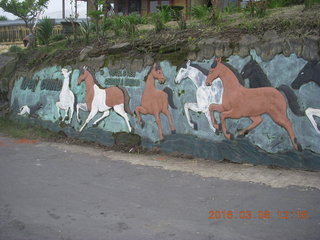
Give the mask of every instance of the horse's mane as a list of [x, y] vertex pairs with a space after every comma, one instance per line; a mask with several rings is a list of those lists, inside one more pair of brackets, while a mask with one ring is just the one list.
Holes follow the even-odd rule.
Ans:
[[191, 65], [190, 63], [190, 66], [195, 68], [199, 70], [201, 72], [206, 76], [209, 74], [209, 70], [206, 69], [197, 64], [192, 63]]
[[87, 71], [91, 74], [95, 84], [101, 89], [104, 89], [97, 80], [95, 76], [94, 70], [90, 67], [87, 67]]
[[237, 78], [240, 84], [243, 85], [244, 85], [244, 80], [241, 75], [231, 64], [223, 62], [221, 62], [221, 63], [231, 70]]

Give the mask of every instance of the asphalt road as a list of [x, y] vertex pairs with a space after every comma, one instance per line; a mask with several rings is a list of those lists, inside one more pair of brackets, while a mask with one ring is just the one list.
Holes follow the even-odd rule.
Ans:
[[[109, 152], [101, 153], [100, 149], [68, 146], [64, 144], [20, 141], [5, 137], [0, 137], [0, 240], [101, 240], [142, 240], [147, 239], [206, 240], [271, 239], [292, 240], [297, 239], [320, 240], [320, 190], [314, 187], [302, 186], [271, 187], [264, 184], [226, 180], [216, 177], [203, 177], [200, 170], [198, 175], [183, 170], [184, 162], [189, 165], [192, 160], [182, 159], [166, 161], [164, 156], [143, 156]], [[319, 178], [319, 173], [299, 172], [306, 182], [311, 174], [315, 179]], [[158, 161], [161, 167], [148, 166], [139, 162], [142, 158], [146, 163]], [[234, 165], [223, 164], [226, 174], [234, 170]], [[246, 168], [238, 164], [236, 167], [238, 172], [248, 174]], [[253, 181], [259, 174], [252, 166], [250, 173]], [[169, 164], [181, 165], [181, 170], [170, 170]], [[269, 170], [271, 175], [275, 171], [279, 176], [288, 170]], [[215, 211], [220, 211], [220, 219], [209, 219], [209, 217], [217, 218], [219, 213]], [[198, 171], [196, 163], [193, 171]], [[210, 167], [205, 168], [210, 172]], [[215, 214], [210, 213], [211, 209]]]

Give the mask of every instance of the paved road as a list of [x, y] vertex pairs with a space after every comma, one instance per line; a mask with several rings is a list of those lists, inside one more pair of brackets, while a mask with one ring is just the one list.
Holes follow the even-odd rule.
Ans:
[[[195, 240], [282, 239], [304, 239], [313, 240], [320, 239], [320, 192], [318, 188], [302, 187], [293, 187], [275, 188], [261, 184], [220, 179], [215, 177], [205, 177], [188, 173], [182, 170], [173, 171], [165, 168], [148, 166], [138, 163], [142, 158], [147, 162], [159, 161], [159, 165], [172, 163], [165, 163], [165, 157], [129, 155], [136, 160], [136, 164], [125, 159], [129, 154], [110, 152], [101, 153], [99, 149], [69, 146], [55, 143], [37, 143], [0, 137], [0, 240], [7, 240], [90, 240], [142, 240], [158, 239]], [[233, 211], [232, 219], [208, 219], [210, 210], [224, 211]], [[278, 219], [277, 210], [288, 211], [288, 219]], [[238, 213], [251, 209], [252, 219], [242, 219], [243, 215]], [[270, 212], [270, 219], [260, 219], [259, 211]], [[234, 165], [241, 169], [241, 165], [222, 164], [226, 171], [232, 171]], [[307, 210], [307, 219], [300, 219], [296, 214]], [[180, 159], [175, 164], [183, 167], [183, 160], [187, 164], [194, 160]], [[319, 177], [318, 173], [305, 172], [305, 182], [309, 176]], [[250, 168], [253, 180], [259, 174]], [[285, 171], [269, 170], [277, 172], [285, 174]], [[281, 217], [285, 217], [286, 212], [281, 212]]]

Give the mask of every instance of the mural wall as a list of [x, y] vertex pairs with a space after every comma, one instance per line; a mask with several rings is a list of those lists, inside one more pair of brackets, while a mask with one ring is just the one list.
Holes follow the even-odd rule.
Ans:
[[[73, 69], [69, 66], [57, 66], [49, 67], [35, 73], [31, 79], [22, 76], [16, 80], [12, 93], [11, 104], [14, 119], [37, 123], [56, 131], [64, 131], [67, 135], [109, 145], [113, 144], [112, 133], [119, 132], [133, 133], [142, 137], [142, 146], [150, 148], [156, 146], [165, 152], [178, 152], [216, 160], [226, 159], [237, 162], [248, 162], [256, 164], [267, 164], [308, 169], [320, 169], [320, 102], [319, 98], [320, 88], [320, 64], [316, 62], [308, 62], [294, 54], [289, 56], [277, 55], [269, 61], [265, 62], [252, 49], [248, 57], [231, 56], [225, 59], [214, 58], [200, 62], [188, 61], [181, 67], [173, 66], [167, 61], [155, 63], [139, 72], [132, 72], [125, 69], [112, 70], [105, 67], [95, 71], [85, 66], [80, 69]], [[218, 71], [222, 68], [228, 70]]]

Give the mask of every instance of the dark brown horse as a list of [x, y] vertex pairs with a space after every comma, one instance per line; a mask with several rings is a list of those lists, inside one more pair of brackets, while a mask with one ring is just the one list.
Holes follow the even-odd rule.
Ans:
[[92, 124], [97, 125], [99, 121], [106, 117], [110, 114], [110, 109], [113, 108], [115, 112], [125, 119], [129, 132], [132, 130], [128, 118], [127, 113], [132, 114], [129, 107], [129, 102], [130, 98], [125, 88], [119, 87], [101, 88], [95, 80], [94, 76], [85, 66], [83, 72], [78, 79], [78, 84], [79, 86], [83, 80], [86, 84], [86, 102], [77, 104], [77, 118], [80, 123], [79, 114], [79, 109], [90, 112], [88, 117], [83, 125], [80, 129], [80, 133], [84, 128], [95, 115], [99, 112], [103, 112], [103, 115]]
[[[169, 91], [169, 88], [167, 88], [162, 91], [155, 88], [155, 78], [162, 84], [166, 81], [163, 73], [159, 64], [154, 64], [151, 68], [149, 72], [147, 77], [146, 84], [142, 97], [141, 102], [141, 106], [138, 106], [134, 109], [141, 127], [144, 127], [144, 122], [141, 118], [140, 114], [150, 114], [154, 115], [159, 131], [160, 141], [163, 141], [164, 139], [162, 128], [160, 120], [160, 113], [162, 112], [167, 116], [171, 130], [172, 134], [176, 132], [175, 128], [173, 124], [170, 112], [168, 110], [168, 103], [172, 108], [176, 108], [175, 107], [172, 100], [172, 92]], [[168, 100], [168, 94], [170, 98]]]
[[248, 89], [242, 86], [233, 72], [221, 62], [221, 58], [217, 58], [217, 59], [210, 70], [205, 83], [209, 86], [215, 78], [220, 77], [223, 83], [224, 89], [222, 104], [210, 104], [209, 109], [212, 121], [215, 128], [219, 128], [214, 119], [214, 111], [220, 112], [220, 119], [224, 136], [228, 139], [232, 139], [233, 135], [228, 132], [226, 128], [225, 119], [229, 118], [238, 119], [244, 117], [251, 118], [252, 122], [248, 127], [239, 132], [240, 136], [243, 136], [256, 127], [263, 121], [262, 114], [269, 114], [274, 122], [286, 129], [290, 137], [291, 142], [296, 150], [301, 150], [301, 145], [298, 143], [293, 130], [292, 125], [287, 116], [287, 104], [284, 96], [276, 89], [271, 87], [267, 87]]

